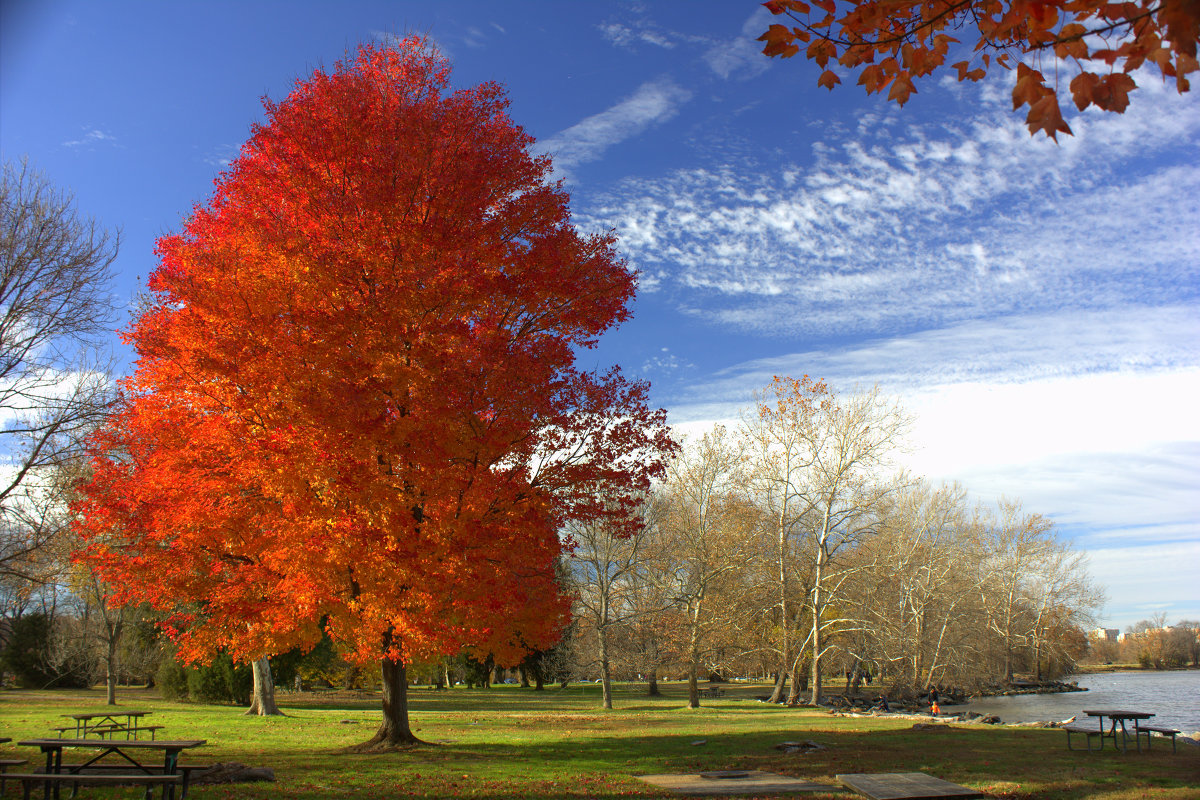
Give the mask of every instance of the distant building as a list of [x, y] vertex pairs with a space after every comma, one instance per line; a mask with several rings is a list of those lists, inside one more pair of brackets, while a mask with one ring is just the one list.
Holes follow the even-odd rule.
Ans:
[[1120, 638], [1120, 633], [1119, 629], [1097, 628], [1092, 631], [1091, 635], [1093, 639], [1105, 641], [1117, 642]]

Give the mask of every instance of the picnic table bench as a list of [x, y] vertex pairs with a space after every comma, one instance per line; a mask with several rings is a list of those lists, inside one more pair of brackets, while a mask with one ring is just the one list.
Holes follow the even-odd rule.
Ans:
[[[7, 768], [19, 766], [29, 763], [27, 759], [0, 759], [0, 797], [3, 797], [7, 780], [11, 778], [7, 772]], [[12, 741], [9, 739], [2, 739], [1, 741]]]
[[145, 785], [145, 800], [151, 800], [155, 787], [162, 786], [166, 795], [167, 787], [172, 787], [183, 780], [183, 774], [98, 774], [76, 773], [15, 773], [8, 776], [9, 780], [22, 780], [23, 800], [30, 800], [33, 787], [40, 784], [44, 787], [45, 796], [49, 796], [52, 788], [57, 799], [61, 784], [71, 784], [73, 798], [76, 794], [80, 784], [119, 786], [134, 785]]
[[699, 690], [699, 696], [706, 698], [718, 698], [724, 696], [724, 690], [719, 687], [710, 687]]
[[1139, 725], [1135, 728], [1135, 736], [1139, 736], [1145, 734], [1147, 742], [1147, 749], [1150, 749], [1151, 733], [1157, 733], [1165, 737], [1169, 737], [1171, 741], [1173, 753], [1177, 752], [1176, 745], [1176, 736], [1180, 734], [1180, 730], [1175, 729], [1163, 726]]
[[1079, 734], [1085, 737], [1088, 751], [1092, 750], [1091, 744], [1093, 736], [1099, 740], [1099, 750], [1103, 750], [1105, 733], [1103, 729], [1073, 724], [1061, 725], [1062, 730], [1066, 731], [1067, 737], [1068, 749], [1071, 750], [1075, 749], [1071, 746], [1071, 734]]

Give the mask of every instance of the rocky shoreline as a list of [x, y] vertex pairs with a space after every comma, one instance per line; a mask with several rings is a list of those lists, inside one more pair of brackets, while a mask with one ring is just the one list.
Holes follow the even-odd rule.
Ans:
[[[1016, 681], [1010, 684], [1000, 684], [969, 690], [963, 690], [956, 687], [938, 687], [939, 704], [944, 705], [958, 705], [982, 698], [1034, 694], [1051, 694], [1089, 691], [1073, 681]], [[860, 693], [856, 694], [831, 694], [822, 698], [821, 704], [828, 708], [844, 711], [866, 712], [880, 705], [881, 694]], [[903, 696], [887, 695], [890, 709], [898, 712], [919, 713], [928, 711], [929, 703], [925, 696], [913, 695]]]

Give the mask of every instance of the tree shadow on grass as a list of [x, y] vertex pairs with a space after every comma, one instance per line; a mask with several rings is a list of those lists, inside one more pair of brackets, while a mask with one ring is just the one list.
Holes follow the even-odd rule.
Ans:
[[[1200, 754], [1159, 750], [1133, 755], [1067, 750], [1061, 731], [959, 728], [929, 730], [843, 731], [815, 730], [798, 726], [795, 730], [701, 734], [629, 735], [563, 731], [557, 740], [520, 743], [454, 742], [381, 755], [312, 754], [304, 762], [287, 765], [280, 777], [298, 788], [343, 776], [338, 797], [366, 797], [412, 793], [424, 797], [470, 796], [494, 799], [522, 797], [664, 797], [668, 793], [635, 779], [638, 775], [726, 770], [759, 770], [827, 784], [831, 791], [805, 797], [843, 796], [834, 776], [847, 773], [922, 772], [999, 797], [1046, 797], [1080, 800], [1114, 789], [1113, 778], [1134, 797], [1151, 788], [1181, 800], [1195, 790]], [[812, 740], [822, 749], [787, 754], [775, 748], [781, 742]], [[301, 793], [269, 796], [319, 797]]]

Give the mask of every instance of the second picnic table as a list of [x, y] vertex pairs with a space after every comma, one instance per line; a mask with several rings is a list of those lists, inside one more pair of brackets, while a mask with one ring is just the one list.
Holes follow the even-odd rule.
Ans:
[[149, 732], [153, 740], [157, 730], [163, 726], [147, 726], [141, 724], [142, 719], [153, 712], [143, 711], [119, 711], [68, 714], [61, 715], [75, 721], [74, 726], [66, 726], [56, 729], [62, 736], [73, 730], [75, 738], [87, 738], [90, 734], [103, 738], [107, 735], [125, 734], [125, 739], [137, 739], [140, 732]]

